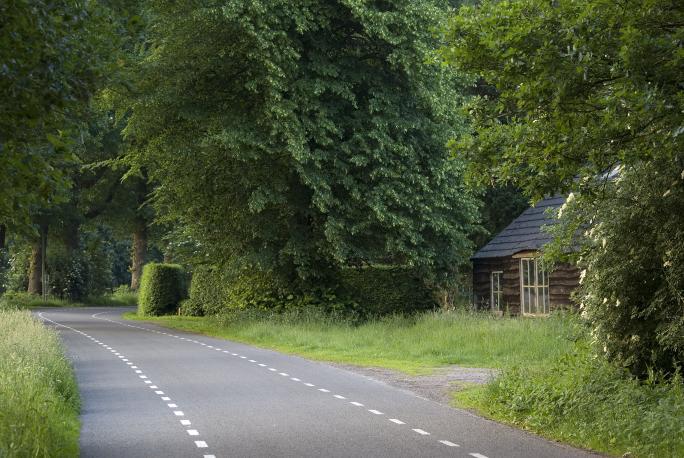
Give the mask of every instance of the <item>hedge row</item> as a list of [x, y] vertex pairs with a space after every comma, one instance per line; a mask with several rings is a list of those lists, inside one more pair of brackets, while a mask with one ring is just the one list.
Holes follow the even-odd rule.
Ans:
[[425, 284], [422, 277], [414, 270], [409, 268], [389, 266], [374, 266], [355, 269], [343, 269], [340, 274], [340, 283], [341, 293], [357, 302], [371, 315], [384, 315], [396, 313], [410, 313], [415, 311], [432, 309], [437, 306], [433, 293]]
[[254, 272], [231, 275], [217, 268], [202, 267], [195, 269], [190, 288], [190, 299], [184, 302], [181, 308], [182, 313], [188, 315], [207, 315], [216, 314], [224, 310], [253, 308], [264, 309], [275, 309], [311, 305], [316, 305], [337, 310], [342, 309], [359, 312], [363, 315], [385, 315], [395, 313], [407, 313], [435, 308], [436, 304], [431, 290], [426, 287], [420, 276], [410, 269], [398, 267], [370, 267], [358, 269], [345, 269], [340, 272], [338, 289], [332, 291], [328, 290], [318, 292], [319, 297], [314, 297], [316, 293], [296, 297], [284, 286], [266, 274]]
[[156, 316], [170, 313], [175, 311], [181, 301], [187, 297], [187, 277], [181, 265], [154, 263], [149, 263], [144, 266], [138, 298], [138, 314], [142, 316]]
[[205, 266], [199, 266], [193, 273], [190, 289], [190, 298], [182, 303], [181, 314], [198, 316], [217, 314], [223, 310], [232, 309], [260, 308], [262, 309], [275, 307], [280, 301], [288, 296], [285, 288], [267, 274], [256, 272], [245, 272], [238, 274], [230, 274], [218, 268]]

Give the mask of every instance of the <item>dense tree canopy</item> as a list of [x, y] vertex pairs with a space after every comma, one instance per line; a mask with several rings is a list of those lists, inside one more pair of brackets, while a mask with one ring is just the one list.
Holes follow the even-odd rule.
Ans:
[[30, 205], [51, 203], [60, 198], [58, 194], [68, 183], [63, 172], [63, 167], [76, 160], [67, 147], [79, 112], [99, 83], [107, 62], [105, 54], [110, 30], [103, 9], [94, 3], [69, 0], [48, 1], [40, 0], [12, 0], [0, 3], [0, 110], [0, 186], [0, 224], [26, 226]]
[[461, 151], [466, 151], [475, 175], [482, 180], [513, 180], [525, 189], [528, 195], [537, 198], [547, 193], [576, 186], [578, 177], [593, 178], [617, 166], [653, 158], [673, 158], [684, 145], [684, 91], [681, 84], [684, 64], [681, 48], [684, 37], [684, 3], [676, 0], [630, 0], [618, 2], [601, 0], [558, 1], [532, 0], [499, 1], [485, 0], [478, 6], [463, 7], [449, 25], [449, 46], [444, 49], [447, 60], [456, 66], [480, 76], [494, 89], [488, 96], [476, 98], [470, 109], [475, 125], [475, 134], [460, 139]]
[[470, 245], [467, 236], [474, 224], [477, 205], [461, 181], [461, 163], [448, 158], [444, 146], [464, 122], [456, 114], [460, 84], [453, 71], [443, 68], [432, 54], [437, 44], [433, 35], [446, 11], [439, 1], [362, 2], [351, 0], [285, 1], [227, 0], [218, 5], [185, 0], [151, 2], [149, 52], [140, 60], [137, 94], [131, 101], [127, 138], [136, 147], [131, 162], [146, 169], [160, 184], [156, 193], [157, 203], [170, 220], [185, 227], [200, 244], [200, 251], [222, 264], [236, 259], [275, 268], [291, 279], [317, 277], [335, 265], [387, 262], [420, 266], [432, 271], [448, 271], [467, 261]]

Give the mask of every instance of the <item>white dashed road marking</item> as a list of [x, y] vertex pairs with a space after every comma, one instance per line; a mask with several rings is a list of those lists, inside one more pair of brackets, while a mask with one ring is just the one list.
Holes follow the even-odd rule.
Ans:
[[[247, 360], [251, 363], [256, 363], [261, 367], [267, 368], [270, 372], [278, 372], [278, 370], [263, 363], [259, 363], [253, 359], [248, 359], [248, 356], [238, 354], [201, 342], [182, 337], [161, 332], [147, 328], [120, 323], [116, 321], [103, 318], [98, 318], [121, 326], [125, 326], [165, 335], [196, 344], [237, 357]], [[299, 382], [308, 387], [315, 387], [315, 384], [304, 382], [300, 379], [296, 377], [290, 377], [289, 373], [282, 372], [278, 374], [284, 377], [289, 377], [291, 381]], [[449, 447], [460, 447], [460, 445], [447, 440], [439, 440], [438, 442]], [[429, 436], [432, 434], [420, 428], [412, 428], [413, 431], [422, 436]], [[388, 420], [398, 425], [405, 425], [405, 422], [395, 418], [391, 418]], [[474, 452], [468, 454], [474, 458], [488, 458], [487, 456]], [[374, 409], [368, 409], [368, 412], [379, 416], [386, 415], [382, 412]], [[207, 446], [205, 441], [195, 441], [197, 448], [205, 448]], [[360, 407], [366, 407], [363, 403], [350, 400], [350, 404]], [[182, 425], [189, 426], [191, 421], [183, 419], [180, 421]], [[196, 430], [187, 430], [189, 435], [197, 435], [200, 433]], [[330, 390], [323, 388], [318, 388], [318, 391], [325, 393], [330, 393]], [[175, 416], [184, 416], [183, 411], [174, 411]], [[345, 397], [335, 393], [333, 396], [338, 399], [348, 399]], [[107, 349], [118, 355], [114, 349], [102, 344]], [[215, 458], [215, 455], [204, 455], [204, 458]], [[167, 404], [171, 407], [176, 407], [176, 404]], [[168, 396], [161, 399], [164, 400], [169, 400]], [[139, 376], [142, 378], [148, 378], [144, 376]], [[125, 358], [121, 360], [127, 361]], [[148, 381], [144, 383], [152, 383]]]
[[445, 440], [440, 440], [439, 442], [450, 447], [459, 447], [459, 445], [449, 441]]
[[[37, 315], [42, 319], [58, 326], [63, 327], [84, 336], [90, 340], [97, 343], [102, 347], [108, 350], [121, 361], [125, 362], [126, 366], [133, 370], [135, 374], [139, 374], [138, 377], [143, 380], [146, 385], [155, 390], [155, 394], [160, 395], [164, 395], [164, 391], [158, 390], [158, 386], [152, 384], [146, 375], [142, 375], [143, 371], [136, 366], [115, 349], [97, 341], [91, 336], [79, 330], [46, 318], [42, 312]], [[195, 445], [199, 448], [208, 448], [206, 441], [195, 441]], [[199, 436], [199, 431], [195, 429], [190, 429], [186, 432], [191, 436]], [[184, 426], [188, 426], [192, 423], [189, 420], [183, 419], [179, 422]], [[180, 417], [184, 416], [183, 411], [173, 411], [174, 415]], [[168, 403], [168, 408], [178, 408], [177, 404], [173, 403]], [[161, 396], [161, 400], [166, 401], [170, 401], [170, 397], [166, 396]], [[213, 455], [203, 455], [206, 457], [216, 457]], [[95, 318], [100, 314], [95, 314], [91, 316]]]

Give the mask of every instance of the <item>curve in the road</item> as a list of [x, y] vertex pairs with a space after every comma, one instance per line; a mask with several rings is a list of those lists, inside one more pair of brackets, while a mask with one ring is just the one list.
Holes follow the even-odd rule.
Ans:
[[149, 325], [144, 326], [112, 319], [105, 314], [122, 313], [122, 309], [100, 311], [81, 309], [40, 311], [38, 316], [48, 324], [68, 330], [61, 334], [74, 365], [83, 399], [81, 449], [84, 457], [201, 456], [236, 456], [275, 457], [287, 456], [368, 457], [437, 457], [450, 456], [480, 458], [509, 457], [575, 458], [593, 456], [586, 452], [559, 445], [456, 409], [448, 408], [403, 391], [327, 365], [242, 344]]
[[[333, 398], [346, 401], [350, 404], [359, 407], [367, 408], [365, 404], [355, 401], [351, 401], [345, 396], [334, 393], [324, 387], [320, 387], [315, 384], [308, 382], [284, 372], [281, 372], [277, 369], [253, 359], [248, 356], [237, 353], [192, 339], [169, 333], [140, 326], [115, 321], [99, 316], [108, 312], [102, 312], [91, 315], [94, 318], [110, 322], [121, 326], [125, 326], [181, 340], [193, 344], [199, 345], [211, 351], [217, 351], [243, 360], [251, 364], [254, 364], [265, 369], [269, 372], [286, 378], [297, 383], [301, 383], [306, 386], [326, 394], [331, 394]], [[404, 426], [408, 423], [396, 418], [391, 418], [381, 411], [374, 409], [364, 409], [368, 412], [376, 416], [388, 417], [389, 421], [395, 424]], [[443, 445], [449, 447], [460, 447], [459, 444], [443, 439], [439, 439], [438, 442]], [[421, 436], [431, 436], [431, 433], [419, 428], [411, 428], [412, 431]], [[468, 452], [469, 455], [475, 458], [490, 458], [485, 455], [475, 452]], [[77, 332], [82, 333], [72, 328], [68, 328]]]
[[[195, 437], [200, 435], [198, 430], [190, 428], [193, 422], [186, 418], [184, 413], [176, 403], [172, 402], [172, 399], [158, 385], [153, 382], [145, 375], [143, 371], [125, 356], [107, 344], [84, 332], [64, 324], [57, 322], [46, 317], [41, 312], [37, 314], [40, 318], [53, 324], [70, 330], [85, 337], [109, 352], [130, 369], [134, 371], [135, 375], [143, 382], [146, 387], [154, 391], [160, 398], [172, 411], [174, 416], [178, 418], [180, 423], [185, 429], [189, 436]], [[195, 447], [203, 449], [208, 448], [207, 442], [203, 440], [194, 440]], [[202, 458], [217, 458], [212, 454], [205, 454]], [[92, 317], [96, 318], [96, 313]]]

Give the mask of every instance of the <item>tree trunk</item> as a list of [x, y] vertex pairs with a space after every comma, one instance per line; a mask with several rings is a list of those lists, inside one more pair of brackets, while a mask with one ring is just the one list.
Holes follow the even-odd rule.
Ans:
[[139, 287], [142, 274], [142, 270], [145, 260], [145, 255], [147, 247], [147, 234], [145, 226], [140, 226], [133, 234], [133, 242], [131, 264], [131, 289], [136, 291]]
[[0, 250], [5, 249], [6, 245], [6, 226], [4, 225], [0, 225]]
[[32, 251], [30, 261], [29, 272], [28, 293], [39, 295], [43, 293], [43, 287], [42, 287], [44, 259], [45, 254], [44, 250], [47, 244], [47, 233], [48, 229], [46, 225], [41, 225], [40, 232], [41, 237], [34, 241], [32, 245]]

